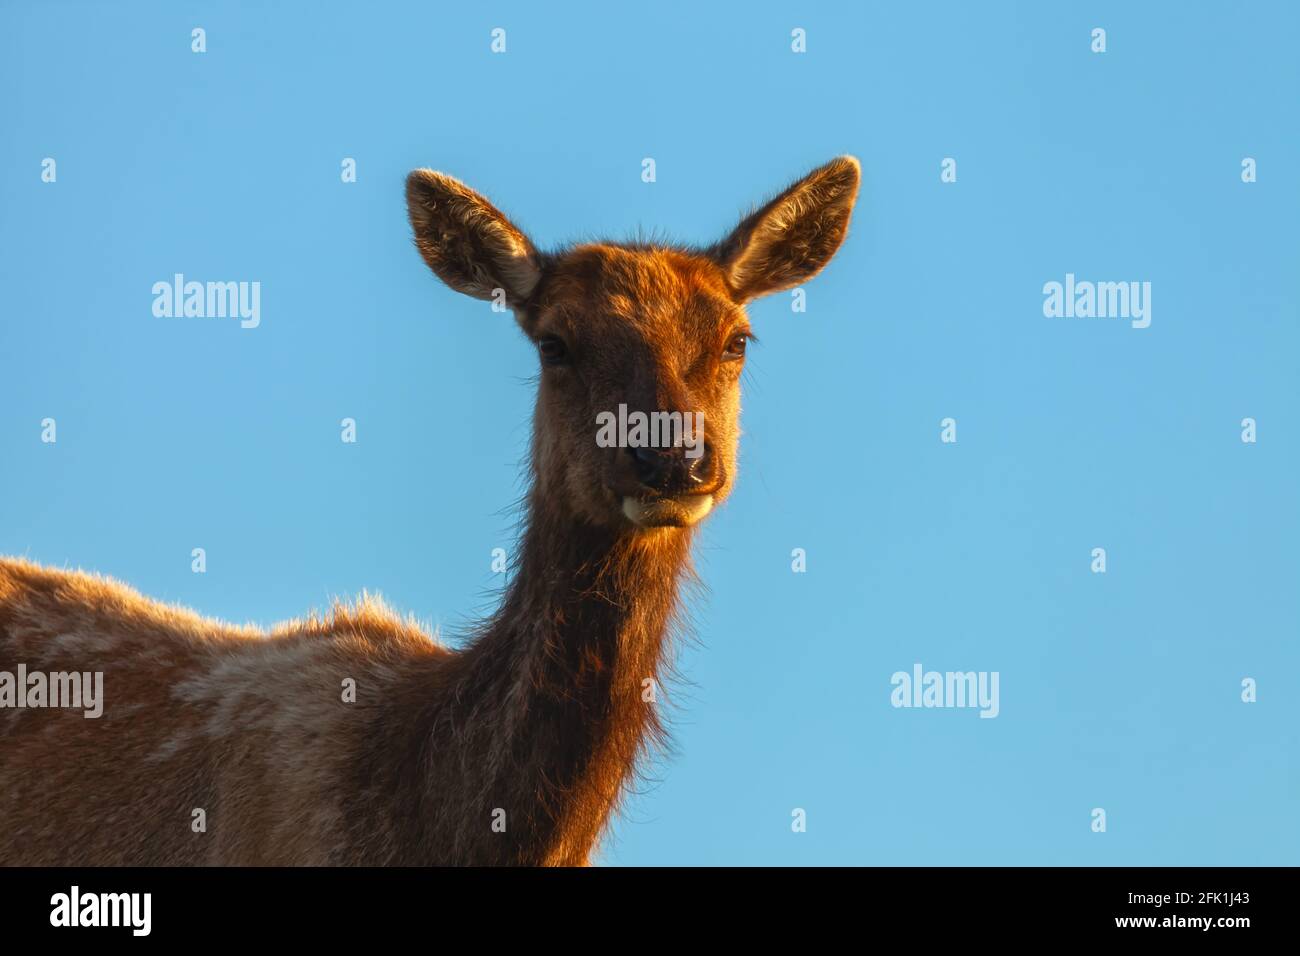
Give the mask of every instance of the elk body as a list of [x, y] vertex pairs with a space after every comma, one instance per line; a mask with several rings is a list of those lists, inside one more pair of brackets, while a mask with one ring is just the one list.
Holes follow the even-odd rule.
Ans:
[[[750, 331], [743, 305], [755, 297], [800, 285], [829, 261], [845, 237], [859, 182], [858, 162], [846, 156], [817, 169], [748, 217], [722, 243], [698, 250], [651, 244], [589, 244], [545, 254], [485, 198], [444, 174], [418, 169], [406, 181], [415, 245], [432, 270], [453, 289], [478, 298], [505, 298], [540, 357], [526, 518], [515, 571], [499, 608], [457, 652], [370, 600], [263, 632], [219, 623], [148, 599], [111, 580], [0, 558], [0, 672], [103, 672], [102, 716], [89, 720], [80, 709], [0, 706], [0, 862], [8, 864], [586, 864], [641, 756], [662, 732], [646, 688], [659, 679], [689, 560], [692, 528], [727, 496], [735, 479], [740, 375]], [[624, 405], [635, 411], [703, 414], [702, 447], [602, 447], [594, 440], [597, 418]], [[347, 679], [355, 681], [355, 702], [342, 699]]]

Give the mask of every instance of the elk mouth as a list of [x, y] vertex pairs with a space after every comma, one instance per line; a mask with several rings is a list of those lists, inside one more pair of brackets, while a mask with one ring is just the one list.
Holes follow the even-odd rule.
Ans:
[[624, 496], [622, 500], [622, 513], [634, 524], [641, 528], [691, 527], [709, 514], [713, 507], [714, 497], [712, 493], [694, 494], [666, 495], [647, 497]]

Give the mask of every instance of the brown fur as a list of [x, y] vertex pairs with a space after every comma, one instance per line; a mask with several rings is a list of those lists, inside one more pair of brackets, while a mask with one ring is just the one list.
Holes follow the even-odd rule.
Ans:
[[[663, 734], [655, 703], [645, 701], [646, 683], [660, 681], [697, 513], [679, 504], [677, 493], [651, 494], [638, 480], [625, 449], [599, 448], [593, 438], [597, 412], [617, 409], [702, 411], [712, 456], [706, 478], [683, 501], [724, 501], [735, 479], [740, 367], [730, 343], [748, 332], [745, 301], [807, 280], [825, 265], [844, 238], [858, 183], [857, 162], [845, 157], [815, 171], [741, 223], [730, 238], [703, 252], [652, 245], [596, 244], [544, 255], [488, 201], [452, 178], [425, 170], [411, 174], [407, 192], [417, 247], [432, 269], [456, 290], [488, 299], [501, 288], [525, 333], [536, 341], [563, 340], [568, 364], [543, 367], [537, 399], [526, 524], [515, 574], [497, 613], [481, 625], [464, 651], [454, 652], [370, 599], [261, 634], [159, 604], [107, 579], [0, 559], [0, 671], [103, 671], [105, 704], [99, 720], [70, 709], [0, 709], [0, 861], [11, 864], [585, 864], [645, 749]], [[206, 810], [207, 833], [191, 831], [193, 809]], [[342, 681], [356, 680], [357, 701], [342, 702]], [[505, 811], [505, 833], [492, 828], [496, 810]]]

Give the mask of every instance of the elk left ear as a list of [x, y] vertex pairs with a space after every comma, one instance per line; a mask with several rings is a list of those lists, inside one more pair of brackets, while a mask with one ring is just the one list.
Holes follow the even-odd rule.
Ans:
[[842, 156], [810, 173], [760, 209], [743, 220], [728, 238], [711, 250], [712, 257], [720, 264], [739, 303], [796, 286], [816, 275], [829, 262], [845, 238], [860, 179], [860, 163], [853, 156]]
[[406, 184], [408, 211], [417, 247], [428, 265], [447, 285], [459, 292], [479, 299], [493, 299], [497, 289], [503, 290], [512, 304], [527, 300], [541, 277], [540, 257], [526, 235], [484, 197], [452, 177], [429, 169], [417, 169], [408, 176]]

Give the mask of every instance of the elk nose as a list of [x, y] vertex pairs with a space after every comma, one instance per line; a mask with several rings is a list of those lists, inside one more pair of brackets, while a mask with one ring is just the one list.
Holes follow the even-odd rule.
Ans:
[[667, 448], [641, 447], [625, 449], [632, 457], [633, 471], [640, 483], [657, 491], [677, 491], [689, 493], [696, 486], [709, 479], [711, 471], [711, 445], [707, 442], [703, 442], [697, 455], [687, 455], [688, 448], [680, 447]]

